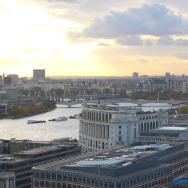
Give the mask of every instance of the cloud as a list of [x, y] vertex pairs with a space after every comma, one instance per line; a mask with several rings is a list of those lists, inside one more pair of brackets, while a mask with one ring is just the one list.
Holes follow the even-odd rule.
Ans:
[[158, 40], [158, 44], [163, 45], [170, 45], [174, 44], [174, 40], [170, 37], [168, 36], [164, 36], [166, 37], [162, 37]]
[[82, 35], [86, 37], [97, 38], [109, 38], [109, 39], [122, 37], [132, 35], [150, 35], [154, 36], [177, 35], [182, 35], [188, 33], [188, 27], [186, 24], [188, 20], [181, 15], [178, 15], [174, 12], [163, 5], [157, 4], [145, 4], [139, 8], [130, 8], [123, 12], [112, 11], [110, 14], [105, 16], [101, 18], [97, 18], [92, 21], [90, 25], [83, 30]]
[[176, 45], [185, 46], [187, 46], [188, 44], [188, 40], [186, 39], [176, 39], [175, 42]]
[[188, 60], [188, 54], [186, 53], [178, 53], [180, 54], [176, 54], [175, 56], [180, 59], [187, 60]]
[[139, 62], [143, 64], [148, 63], [148, 60], [144, 59], [138, 59]]
[[117, 42], [118, 43], [122, 45], [133, 46], [138, 46], [143, 45], [143, 40], [138, 36], [129, 36], [127, 37], [121, 37], [116, 40]]
[[108, 47], [110, 45], [108, 43], [100, 42], [96, 45], [102, 47]]
[[184, 46], [188, 46], [188, 40], [186, 39], [181, 38], [175, 39], [172, 38], [168, 36], [164, 36], [166, 37], [161, 37], [158, 41], [157, 43], [160, 45], [171, 45]]
[[81, 36], [81, 32], [74, 31], [70, 31], [67, 33], [67, 37], [74, 40], [75, 39], [79, 39]]
[[135, 35], [136, 36], [129, 36], [117, 38], [116, 42], [119, 44], [129, 46], [140, 46], [144, 45], [145, 46], [152, 46], [153, 44], [152, 40], [147, 39], [143, 39], [139, 36]]
[[68, 3], [78, 3], [81, 1], [79, 0], [39, 0], [37, 1], [42, 2], [55, 3], [65, 3], [63, 2]]

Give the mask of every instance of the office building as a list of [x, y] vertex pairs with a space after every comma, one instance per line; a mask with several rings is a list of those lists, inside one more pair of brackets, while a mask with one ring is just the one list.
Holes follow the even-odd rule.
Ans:
[[11, 81], [10, 85], [12, 86], [16, 86], [19, 85], [19, 78], [17, 74], [11, 74], [7, 75], [8, 79], [9, 77]]
[[74, 145], [53, 145], [49, 146], [28, 150], [17, 152], [12, 155], [0, 155], [0, 170], [8, 172], [10, 171], [15, 173], [16, 187], [17, 188], [27, 188], [31, 187], [31, 170], [33, 166], [43, 164], [45, 163], [54, 161], [72, 156], [79, 155], [81, 150], [80, 146]]
[[9, 77], [4, 77], [3, 80], [5, 86], [11, 86], [11, 78]]
[[133, 80], [134, 79], [138, 79], [139, 77], [139, 73], [138, 72], [134, 72], [132, 75]]
[[139, 108], [134, 108], [116, 104], [111, 105], [93, 104], [86, 104], [82, 106], [82, 111], [80, 115], [79, 134], [79, 140], [82, 147], [83, 153], [91, 152], [95, 152], [99, 150], [102, 150], [119, 145], [123, 145], [128, 146], [133, 143], [136, 142], [141, 132], [149, 131], [149, 130], [158, 128], [168, 124], [168, 113], [162, 110], [157, 112], [144, 112]]
[[165, 77], [168, 79], [170, 79], [171, 76], [170, 72], [166, 72]]
[[176, 140], [177, 141], [188, 141], [188, 128], [186, 127], [162, 127], [154, 130], [152, 130], [145, 132], [140, 133], [140, 135], [138, 141], [143, 143], [156, 142], [162, 142], [162, 143]]
[[39, 80], [44, 80], [45, 78], [45, 69], [34, 69], [33, 72], [33, 79], [36, 80], [41, 81]]
[[12, 172], [6, 172], [0, 171], [0, 188], [16, 188], [15, 183], [15, 174]]
[[188, 149], [185, 149], [183, 144], [172, 143], [174, 144], [157, 144], [137, 146], [129, 148], [121, 147], [105, 150], [98, 153], [94, 153], [69, 159], [34, 167], [32, 171], [32, 187], [35, 188], [47, 187], [62, 188], [146, 188], [153, 187], [157, 188], [169, 183], [173, 179], [181, 175], [187, 170], [188, 158]]

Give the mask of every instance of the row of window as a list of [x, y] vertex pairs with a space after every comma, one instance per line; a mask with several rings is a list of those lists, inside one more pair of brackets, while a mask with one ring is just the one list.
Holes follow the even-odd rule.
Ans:
[[[80, 184], [80, 183], [88, 185], [98, 186], [106, 188], [112, 187], [113, 188], [114, 186], [114, 182], [107, 180], [100, 179], [95, 177], [82, 176], [79, 174], [65, 173], [59, 174], [59, 173], [41, 172], [37, 172], [33, 173], [33, 175], [34, 178], [45, 179], [51, 179], [61, 181], [76, 182]], [[150, 172], [146, 174], [141, 175], [136, 177], [127, 178], [127, 179], [116, 182], [117, 188], [119, 185], [119, 187], [123, 186], [124, 187], [130, 187], [152, 179], [155, 179], [160, 177], [165, 176], [171, 173], [173, 169], [169, 168], [161, 168], [156, 171]], [[37, 182], [35, 186], [39, 185], [37, 184]], [[45, 181], [41, 181], [42, 183]]]
[[112, 116], [112, 114], [101, 113], [95, 112], [88, 112], [84, 111], [83, 113], [82, 111], [82, 117], [87, 120], [96, 121], [100, 121], [107, 122], [111, 120]]
[[156, 119], [157, 117], [157, 115], [153, 116], [147, 116], [141, 117], [138, 119], [143, 120]]
[[36, 181], [32, 181], [34, 182], [32, 183], [34, 187], [38, 187], [42, 188], [42, 187], [46, 188], [50, 187], [51, 188], [90, 188], [88, 187], [87, 187], [79, 185], [74, 185], [67, 183], [59, 183], [61, 182], [55, 183], [57, 182], [42, 181], [34, 180]]
[[110, 133], [109, 134], [110, 129], [109, 131], [109, 126], [107, 125], [94, 124], [90, 123], [86, 123], [82, 121], [81, 123], [80, 121], [80, 131], [79, 129], [80, 133], [81, 133], [87, 136], [98, 138], [109, 139], [109, 135]]

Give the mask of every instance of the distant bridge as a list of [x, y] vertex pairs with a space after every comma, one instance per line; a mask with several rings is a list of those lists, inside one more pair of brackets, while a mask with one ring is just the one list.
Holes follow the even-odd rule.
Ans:
[[[136, 107], [134, 106], [137, 105], [141, 107], [175, 107], [181, 105], [188, 105], [188, 101], [184, 101], [160, 100], [140, 100], [122, 99], [115, 99], [111, 100], [109, 99], [107, 100], [101, 100], [100, 99], [100, 104], [109, 104], [126, 103], [131, 103], [133, 104], [132, 107]], [[99, 100], [93, 99], [94, 100], [90, 99], [92, 100], [68, 100], [56, 101], [57, 104], [61, 104], [66, 106], [71, 107], [75, 105], [81, 104], [92, 103], [98, 103], [99, 101]], [[152, 105], [151, 103], [161, 103], [161, 105]], [[149, 102], [150, 104], [151, 105], [147, 105]], [[163, 102], [164, 104], [164, 105], [162, 104]], [[129, 105], [130, 107], [132, 106], [130, 105]]]

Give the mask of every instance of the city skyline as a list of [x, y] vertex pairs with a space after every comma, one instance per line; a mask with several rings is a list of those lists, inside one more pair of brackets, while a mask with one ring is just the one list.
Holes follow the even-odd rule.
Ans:
[[139, 72], [140, 75], [164, 75], [166, 71], [178, 75], [185, 74], [188, 67], [188, 57], [186, 52], [188, 44], [187, 10], [188, 4], [185, 0], [178, 2], [174, 0], [149, 0], [137, 0], [133, 2], [129, 0], [121, 0], [117, 1], [107, 0], [101, 2], [94, 0], [34, 0], [31, 2], [27, 0], [2, 0], [0, 3], [0, 9], [1, 33], [0, 38], [1, 42], [0, 47], [0, 59], [1, 71], [10, 74], [14, 73], [23, 76], [32, 76], [32, 70], [43, 68], [47, 70], [47, 76], [131, 76], [133, 72]]

